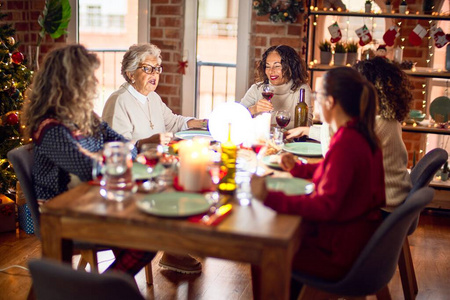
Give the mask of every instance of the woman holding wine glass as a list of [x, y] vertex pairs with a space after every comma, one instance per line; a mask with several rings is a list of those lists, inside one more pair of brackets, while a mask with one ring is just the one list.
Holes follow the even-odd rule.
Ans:
[[[264, 112], [268, 112], [285, 110], [294, 116], [295, 107], [299, 100], [300, 94], [300, 89], [305, 89], [305, 101], [308, 107], [308, 126], [312, 125], [313, 116], [310, 95], [310, 88], [308, 84], [308, 76], [304, 60], [300, 57], [296, 50], [289, 46], [285, 45], [271, 46], [264, 53], [257, 69], [257, 83], [253, 84], [241, 100], [240, 103], [249, 109], [250, 113], [254, 116]], [[275, 114], [272, 114], [271, 124], [276, 124]], [[293, 121], [285, 127], [289, 129], [294, 127]]]

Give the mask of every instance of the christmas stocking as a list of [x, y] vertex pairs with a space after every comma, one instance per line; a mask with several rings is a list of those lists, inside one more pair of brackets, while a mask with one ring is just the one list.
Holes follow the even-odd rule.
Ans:
[[445, 34], [441, 28], [439, 27], [433, 26], [430, 30], [432, 38], [435, 40], [435, 44], [437, 48], [441, 48], [447, 44], [449, 41], [450, 43], [450, 34]]
[[414, 46], [419, 46], [421, 43], [422, 38], [426, 35], [427, 32], [426, 29], [419, 24], [416, 25], [416, 26], [411, 33], [410, 32], [409, 39], [410, 43]]
[[359, 44], [362, 46], [366, 45], [372, 41], [372, 36], [366, 25], [363, 26], [355, 31], [357, 35], [360, 39]]
[[331, 35], [331, 40], [330, 38], [331, 43], [335, 43], [342, 39], [342, 34], [338, 24], [335, 21], [335, 23], [329, 26], [328, 29]]
[[391, 26], [385, 33], [383, 36], [383, 39], [387, 46], [393, 46], [395, 38], [399, 36], [398, 27], [394, 26]]

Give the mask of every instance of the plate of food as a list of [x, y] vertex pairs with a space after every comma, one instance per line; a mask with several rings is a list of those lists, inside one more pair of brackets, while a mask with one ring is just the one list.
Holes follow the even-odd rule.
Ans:
[[162, 192], [164, 193], [150, 194], [146, 195], [145, 197], [136, 202], [137, 207], [144, 212], [157, 216], [168, 217], [187, 217], [203, 213], [209, 210], [212, 204], [207, 200], [203, 194], [197, 193], [175, 192]]
[[176, 132], [174, 136], [177, 138], [186, 140], [196, 138], [196, 137], [200, 138], [204, 138], [212, 141], [214, 139], [211, 135], [209, 131], [203, 130], [188, 130], [184, 131]]
[[315, 157], [321, 157], [322, 155], [322, 148], [320, 143], [302, 142], [299, 142], [295, 143], [290, 143], [286, 144], [283, 146], [283, 150], [290, 152], [294, 154], [302, 156]]
[[314, 184], [311, 182], [304, 179], [296, 178], [266, 177], [266, 181], [267, 187], [270, 190], [276, 191], [280, 191], [287, 195], [291, 196], [296, 195], [304, 195], [312, 193], [314, 190]]

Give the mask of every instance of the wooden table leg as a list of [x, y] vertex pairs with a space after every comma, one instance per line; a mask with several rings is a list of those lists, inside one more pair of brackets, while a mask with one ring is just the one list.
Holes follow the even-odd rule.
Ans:
[[52, 215], [41, 214], [41, 231], [42, 253], [42, 257], [54, 259], [60, 261], [71, 262], [72, 256], [72, 242], [67, 240], [62, 239], [62, 231], [60, 218]]
[[266, 250], [262, 256], [261, 264], [257, 266], [253, 264], [251, 268], [254, 299], [289, 299], [291, 271], [291, 260], [284, 249], [274, 248]]

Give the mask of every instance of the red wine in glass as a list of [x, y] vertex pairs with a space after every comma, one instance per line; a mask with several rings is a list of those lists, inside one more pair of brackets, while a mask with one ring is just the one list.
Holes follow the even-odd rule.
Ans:
[[216, 185], [217, 185], [227, 173], [227, 169], [225, 166], [216, 164], [213, 164], [209, 166], [209, 171], [211, 178], [212, 182]]
[[263, 146], [264, 148], [264, 144], [252, 144], [252, 146], [251, 146], [253, 151], [257, 154], [259, 153], [262, 148]]
[[272, 98], [274, 94], [273, 92], [262, 92], [262, 94], [263, 98], [269, 101], [271, 101]]
[[277, 115], [276, 117], [276, 121], [279, 127], [281, 128], [285, 128], [289, 123], [291, 118], [288, 116], [281, 115]]

